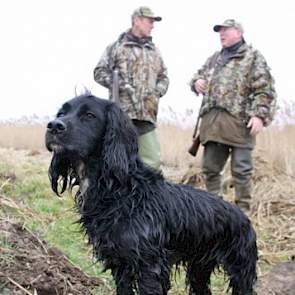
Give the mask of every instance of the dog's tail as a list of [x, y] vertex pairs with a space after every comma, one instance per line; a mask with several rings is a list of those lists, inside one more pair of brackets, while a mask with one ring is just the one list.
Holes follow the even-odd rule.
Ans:
[[[225, 270], [229, 276], [230, 280], [229, 284], [229, 288], [232, 288], [232, 295], [250, 295], [254, 294], [254, 286], [257, 279], [256, 265], [258, 259], [256, 239], [256, 234], [248, 218], [241, 221], [242, 224], [238, 232], [236, 232], [237, 228], [233, 232], [232, 241], [227, 254], [224, 259], [223, 264]], [[234, 222], [239, 223], [237, 220]]]

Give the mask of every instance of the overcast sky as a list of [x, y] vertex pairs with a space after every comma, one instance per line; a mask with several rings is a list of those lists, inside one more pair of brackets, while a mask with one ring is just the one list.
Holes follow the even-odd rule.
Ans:
[[161, 106], [171, 106], [176, 112], [186, 108], [190, 109], [199, 107], [199, 100], [191, 92], [187, 84], [195, 71], [203, 65], [207, 57], [220, 48], [219, 37], [212, 29], [213, 25], [229, 18], [235, 18], [243, 24], [245, 32], [244, 36], [247, 42], [251, 44], [265, 56], [275, 78], [279, 100], [295, 101], [295, 88], [294, 77], [295, 61], [294, 57], [295, 49], [294, 35], [295, 21], [295, 0], [274, 1], [260, 0], [237, 1], [239, 0], [169, 1], [150, 0], [142, 1], [131, 0], [125, 1], [105, 0], [2, 0], [0, 6], [1, 51], [0, 60], [1, 94], [0, 119], [17, 118], [23, 115], [53, 116], [63, 102], [75, 95], [75, 86], [80, 89], [83, 84], [96, 95], [107, 99], [107, 90], [93, 81], [93, 70], [106, 46], [117, 38], [119, 34], [130, 27], [132, 10], [142, 5], [149, 6], [164, 19], [155, 25], [153, 32], [153, 40], [160, 50], [167, 66], [170, 79], [170, 86], [166, 95], [161, 100]]

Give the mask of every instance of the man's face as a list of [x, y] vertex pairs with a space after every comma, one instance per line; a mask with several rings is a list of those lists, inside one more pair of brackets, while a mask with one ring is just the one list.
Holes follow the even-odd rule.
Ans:
[[238, 42], [242, 39], [242, 32], [236, 28], [234, 27], [221, 27], [219, 31], [220, 37], [220, 41], [223, 48], [226, 48], [231, 46], [237, 43]]
[[134, 20], [134, 28], [139, 36], [142, 37], [149, 37], [154, 26], [154, 21], [152, 18], [144, 17], [136, 17]]

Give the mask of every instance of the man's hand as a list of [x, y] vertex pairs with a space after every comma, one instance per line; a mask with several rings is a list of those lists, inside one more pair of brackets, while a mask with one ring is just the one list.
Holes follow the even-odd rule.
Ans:
[[202, 79], [199, 79], [195, 81], [194, 86], [196, 92], [202, 94], [204, 94], [206, 91], [207, 86], [206, 84], [206, 80]]
[[253, 136], [257, 135], [258, 133], [262, 131], [263, 127], [263, 122], [261, 118], [254, 116], [256, 117], [252, 117], [249, 121], [247, 125], [247, 128], [251, 128], [250, 133]]

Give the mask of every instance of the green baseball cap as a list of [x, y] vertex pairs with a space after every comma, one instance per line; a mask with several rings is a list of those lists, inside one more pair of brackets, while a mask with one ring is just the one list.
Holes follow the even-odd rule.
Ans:
[[239, 30], [243, 33], [243, 28], [241, 24], [235, 20], [233, 19], [229, 19], [225, 20], [222, 24], [218, 24], [213, 27], [213, 29], [215, 32], [219, 32], [222, 26], [223, 27], [233, 27]]
[[155, 21], [160, 21], [163, 19], [160, 17], [155, 15], [152, 10], [148, 7], [144, 6], [142, 6], [138, 8], [133, 12], [132, 17], [133, 19], [135, 16], [151, 18]]

